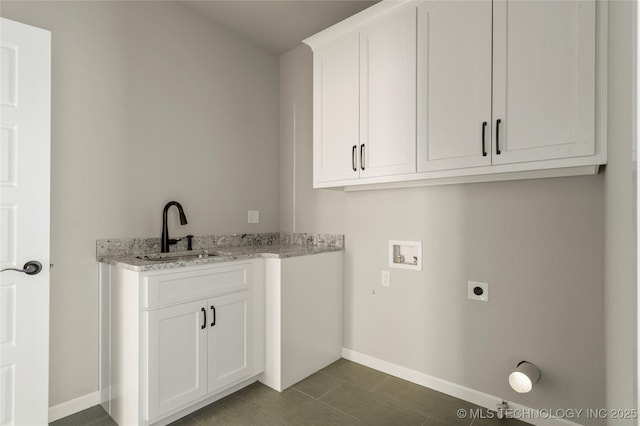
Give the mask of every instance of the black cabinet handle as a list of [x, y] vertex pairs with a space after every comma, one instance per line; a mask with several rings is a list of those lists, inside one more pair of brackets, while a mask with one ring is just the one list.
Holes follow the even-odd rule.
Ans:
[[360, 162], [361, 170], [365, 170], [364, 153], [365, 144], [361, 144], [360, 149]]
[[353, 145], [352, 150], [352, 168], [354, 172], [357, 171], [356, 160], [356, 155], [357, 145]]
[[485, 144], [485, 140], [487, 123], [486, 121], [482, 123], [482, 156], [485, 157], [487, 156], [486, 148]]
[[499, 130], [501, 122], [501, 119], [497, 119], [496, 122], [496, 154], [500, 156], [501, 152], [499, 144]]
[[201, 310], [203, 313], [203, 326], [202, 324], [201, 329], [205, 329], [206, 327], [207, 320], [206, 317], [206, 310], [205, 308], [201, 308]]
[[211, 324], [212, 327], [216, 325], [216, 311], [215, 306], [212, 305], [211, 308], [213, 315], [213, 322]]

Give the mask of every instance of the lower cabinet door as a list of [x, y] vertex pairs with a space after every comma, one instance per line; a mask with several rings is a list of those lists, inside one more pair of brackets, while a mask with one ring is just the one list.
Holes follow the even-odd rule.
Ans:
[[209, 313], [204, 300], [169, 307], [145, 313], [148, 327], [146, 384], [147, 398], [146, 417], [148, 421], [152, 421], [207, 394], [207, 340]]
[[208, 379], [209, 387], [209, 393], [213, 393], [244, 378], [250, 377], [253, 373], [253, 369], [251, 353], [252, 335], [252, 321], [251, 317], [252, 307], [252, 291], [244, 291], [228, 295], [209, 299], [208, 306], [210, 316], [208, 341], [209, 351]]

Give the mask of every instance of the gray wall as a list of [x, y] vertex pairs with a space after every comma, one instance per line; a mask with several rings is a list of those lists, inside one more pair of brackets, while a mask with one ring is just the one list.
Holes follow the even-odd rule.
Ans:
[[[162, 205], [174, 197], [184, 204], [190, 223], [180, 229], [173, 214], [171, 225], [173, 234], [264, 231], [335, 232], [346, 233], [346, 347], [432, 375], [533, 407], [603, 407], [605, 378], [603, 291], [607, 309], [607, 402], [611, 408], [626, 408], [635, 398], [635, 334], [635, 291], [628, 281], [634, 272], [629, 254], [631, 178], [627, 159], [630, 130], [630, 2], [612, 2], [610, 33], [610, 162], [604, 176], [448, 186], [351, 193], [311, 189], [311, 52], [303, 46], [280, 57], [280, 155], [278, 159], [278, 59], [223, 31], [181, 6], [168, 2], [2, 2], [1, 16], [53, 31], [52, 203], [51, 382], [50, 406], [97, 390], [98, 370], [96, 238], [159, 235]], [[389, 239], [423, 240], [425, 264], [422, 272], [392, 270], [390, 289], [379, 286]], [[508, 368], [524, 357], [539, 364], [545, 377], [536, 392], [518, 397], [506, 386]], [[465, 287], [468, 279], [489, 281], [491, 300], [487, 305], [465, 300]], [[246, 225], [246, 209], [261, 209], [261, 225]], [[603, 283], [606, 220], [606, 288]]]
[[[609, 8], [609, 91], [608, 162], [605, 177], [605, 227], [606, 231], [605, 246], [605, 284], [606, 378], [607, 402], [608, 408], [637, 408], [637, 360], [637, 303], [636, 270], [637, 254], [635, 248], [636, 229], [635, 166], [632, 160], [632, 147], [635, 97], [633, 91], [635, 47], [633, 42], [635, 14], [633, 1], [612, 1]], [[616, 420], [609, 424], [638, 424], [633, 420]]]
[[[98, 288], [95, 239], [113, 237], [147, 237], [160, 235], [162, 206], [174, 198], [184, 205], [190, 224], [180, 228], [174, 211], [171, 215], [170, 232], [175, 235], [262, 231], [277, 232], [279, 223], [278, 177], [278, 58], [229, 34], [185, 7], [173, 2], [2, 2], [1, 16], [52, 31], [53, 56], [52, 73], [52, 128], [51, 259], [55, 266], [51, 275], [51, 311], [50, 406], [55, 405], [98, 390]], [[261, 224], [247, 225], [247, 209], [260, 209]]]
[[[312, 134], [311, 130], [312, 56], [308, 47], [299, 47], [280, 57], [281, 113], [281, 230], [301, 232], [337, 232], [346, 234], [345, 278], [345, 348], [528, 406], [542, 408], [605, 407], [605, 372], [603, 294], [604, 175], [595, 176], [371, 191], [350, 193], [312, 189]], [[380, 286], [380, 272], [388, 269], [387, 252], [389, 239], [422, 241], [424, 264], [422, 272], [391, 269], [391, 287]], [[510, 389], [506, 379], [511, 368], [523, 358], [539, 365], [544, 377], [535, 391], [521, 396]], [[488, 281], [490, 288], [490, 303], [470, 301], [466, 298], [467, 280]], [[585, 424], [599, 424], [596, 420], [583, 419]]]

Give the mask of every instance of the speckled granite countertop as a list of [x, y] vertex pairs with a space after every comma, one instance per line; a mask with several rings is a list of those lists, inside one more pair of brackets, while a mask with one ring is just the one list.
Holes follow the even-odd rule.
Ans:
[[[130, 247], [134, 245], [128, 240], [97, 240], [97, 261], [138, 272], [169, 269], [174, 268], [257, 258], [287, 258], [340, 251], [344, 251], [344, 237], [340, 235], [298, 234], [270, 235], [269, 242], [265, 244], [259, 234], [253, 234], [251, 239], [247, 239], [248, 244], [219, 246], [215, 245], [207, 248], [195, 246], [193, 251], [181, 251], [159, 254], [154, 248], [153, 241], [146, 245], [149, 250], [124, 250], [123, 247]], [[135, 246], [141, 246], [138, 241]]]

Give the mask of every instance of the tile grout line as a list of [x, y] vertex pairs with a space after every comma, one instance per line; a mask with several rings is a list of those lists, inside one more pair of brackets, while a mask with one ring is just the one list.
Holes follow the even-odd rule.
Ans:
[[[337, 410], [343, 412], [338, 408], [319, 399], [323, 397], [340, 386], [344, 384], [348, 386], [352, 386], [372, 395], [375, 395], [386, 403], [401, 411], [412, 412], [424, 418], [422, 425], [429, 419], [430, 415], [427, 411], [427, 413], [419, 411], [412, 407], [403, 406], [387, 396], [376, 391], [385, 381], [393, 379], [392, 376], [388, 375], [372, 388], [362, 388], [350, 382], [341, 380], [339, 384], [323, 394], [319, 398], [315, 398], [309, 394], [311, 398], [318, 399], [319, 402], [324, 403]], [[302, 391], [294, 388], [296, 390], [306, 395], [308, 395]], [[353, 416], [351, 416], [361, 421], [363, 420]]]
[[[323, 371], [324, 373], [336, 378], [345, 384], [359, 388], [376, 396], [388, 404], [400, 410], [414, 413], [424, 417], [423, 423], [427, 421], [431, 416], [430, 410], [426, 410], [409, 405], [405, 405], [400, 403], [381, 392], [379, 390], [382, 385], [395, 379], [395, 377], [386, 373], [382, 373], [384, 378], [372, 387], [362, 387], [349, 381], [345, 381], [340, 377], [334, 375]], [[365, 368], [369, 369], [371, 368], [367, 367]], [[375, 371], [379, 371], [374, 369], [373, 369]]]
[[[262, 408], [248, 399], [243, 398], [239, 396], [236, 396], [237, 399], [245, 402], [256, 409], [257, 410], [266, 418], [273, 422], [277, 422], [280, 425], [285, 426], [287, 423], [281, 421], [277, 418], [273, 416], [266, 411]], [[206, 426], [208, 425], [203, 425]]]
[[[243, 398], [242, 396], [236, 396], [239, 400], [243, 401], [250, 405], [256, 409], [266, 417], [284, 426], [287, 424], [283, 423], [278, 419], [272, 416], [261, 408], [261, 407], [251, 401], [251, 400]], [[280, 392], [280, 395], [282, 395], [282, 392]]]
[[[326, 406], [347, 416], [354, 419], [354, 420], [363, 421], [363, 420], [344, 411], [336, 407], [335, 407], [328, 403], [305, 393], [297, 389], [293, 388], [293, 391], [295, 391], [307, 396]], [[336, 389], [343, 384], [341, 383], [333, 389]]]
[[314, 396], [302, 390], [295, 387], [295, 386], [291, 388], [291, 389], [303, 394], [315, 400], [317, 400], [321, 402], [320, 399], [332, 391], [338, 388], [343, 383], [338, 383], [333, 387], [329, 390], [325, 392], [321, 395], [317, 397]]
[[378, 397], [385, 401], [385, 402], [398, 409], [405, 411], [412, 412], [425, 417], [424, 424], [432, 417], [430, 410], [423, 410], [423, 408], [417, 408], [411, 404], [405, 405], [386, 395], [377, 390], [386, 381], [391, 381], [395, 377], [389, 375], [377, 385], [370, 391]]
[[386, 381], [390, 379], [391, 376], [387, 376], [379, 383], [372, 388], [371, 391], [374, 391], [379, 387]]
[[271, 421], [276, 422], [281, 425], [284, 426], [287, 424], [282, 422], [277, 418], [271, 415], [260, 407], [253, 403], [249, 401], [244, 400], [242, 400], [246, 402], [250, 405], [254, 407], [267, 418]]
[[[343, 384], [343, 382], [339, 382], [333, 387], [315, 399], [319, 400], [323, 397], [327, 395], [329, 393], [335, 390]], [[310, 396], [313, 398], [313, 396], [309, 395]]]

